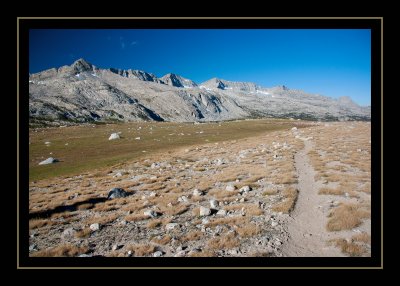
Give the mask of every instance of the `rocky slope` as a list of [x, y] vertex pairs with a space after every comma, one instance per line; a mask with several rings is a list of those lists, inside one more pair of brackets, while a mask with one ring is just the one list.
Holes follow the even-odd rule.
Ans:
[[370, 120], [370, 107], [361, 107], [356, 104], [348, 97], [334, 99], [319, 95], [311, 94], [281, 86], [270, 88], [264, 88], [249, 82], [233, 82], [215, 78], [198, 85], [193, 81], [174, 74], [168, 74], [160, 78], [153, 74], [138, 70], [104, 69], [99, 68], [89, 63], [83, 59], [79, 59], [70, 66], [49, 69], [29, 76], [29, 113], [31, 122], [49, 122], [58, 124], [62, 121], [69, 122], [107, 121], [111, 120], [128, 121], [154, 120], [159, 121], [213, 121], [260, 117], [288, 117], [321, 120], [345, 120], [349, 119], [364, 120]]

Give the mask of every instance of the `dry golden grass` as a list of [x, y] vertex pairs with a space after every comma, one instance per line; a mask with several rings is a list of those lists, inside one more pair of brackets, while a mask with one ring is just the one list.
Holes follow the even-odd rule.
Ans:
[[124, 220], [132, 222], [135, 222], [149, 219], [149, 216], [147, 216], [143, 214], [133, 214], [126, 216], [124, 219]]
[[113, 213], [111, 214], [105, 214], [101, 216], [97, 216], [90, 218], [84, 222], [88, 225], [95, 223], [99, 223], [100, 225], [104, 225], [112, 222], [116, 220], [120, 215], [121, 214]]
[[90, 228], [85, 228], [81, 230], [77, 232], [76, 231], [75, 237], [78, 238], [86, 238], [90, 236], [91, 232], [92, 232]]
[[267, 191], [266, 189], [263, 193], [263, 196], [275, 195], [279, 192], [277, 190], [273, 189], [268, 189]]
[[250, 223], [250, 224], [245, 225], [237, 228], [236, 231], [241, 237], [251, 237], [257, 235], [261, 233], [261, 228], [258, 226]]
[[200, 207], [195, 207], [192, 211], [192, 215], [196, 217], [200, 216]]
[[88, 247], [79, 247], [69, 244], [63, 244], [58, 246], [38, 251], [31, 254], [32, 257], [71, 257], [76, 256], [80, 254], [86, 253], [88, 251]]
[[270, 257], [271, 255], [272, 254], [266, 251], [256, 251], [254, 252], [250, 254], [249, 253], [249, 257]]
[[272, 210], [276, 212], [290, 213], [289, 212], [294, 208], [297, 198], [298, 193], [297, 189], [293, 188], [294, 187], [290, 187], [286, 189], [281, 193], [285, 196], [283, 197], [285, 197], [283, 201], [273, 206]]
[[239, 240], [236, 238], [234, 233], [230, 233], [228, 234], [223, 234], [219, 237], [213, 238], [209, 240], [207, 244], [208, 248], [213, 249], [211, 250], [219, 249], [217, 250], [224, 249], [229, 249], [234, 248], [239, 246], [240, 244]]
[[178, 205], [180, 206], [172, 207], [162, 208], [161, 211], [165, 214], [169, 215], [170, 216], [180, 215], [186, 212], [189, 208], [189, 206], [187, 205]]
[[238, 195], [238, 191], [237, 190], [233, 191], [229, 191], [223, 190], [214, 189], [208, 192], [209, 195], [215, 197], [217, 199], [227, 198], [230, 197]]
[[352, 241], [362, 242], [368, 244], [372, 243], [371, 242], [371, 236], [368, 234], [364, 232], [363, 233], [357, 234], [353, 236], [352, 237]]
[[351, 229], [358, 226], [362, 223], [362, 219], [370, 217], [370, 211], [364, 209], [358, 204], [341, 204], [336, 208], [331, 211], [329, 215], [329, 220], [327, 226], [328, 231], [337, 231]]
[[164, 245], [168, 244], [171, 240], [172, 239], [171, 236], [167, 235], [166, 235], [161, 238], [156, 238], [158, 237], [153, 238], [151, 241], [157, 244]]
[[318, 193], [320, 194], [329, 195], [344, 195], [344, 191], [340, 189], [321, 188]]
[[181, 242], [196, 241], [202, 238], [205, 235], [200, 231], [192, 231], [188, 233], [180, 238], [180, 240]]
[[364, 246], [357, 244], [353, 242], [348, 242], [344, 239], [335, 239], [330, 241], [337, 247], [340, 247], [342, 252], [349, 255], [350, 256], [361, 256], [367, 252], [366, 248]]
[[49, 220], [50, 219], [33, 219], [29, 221], [29, 229], [41, 228], [41, 227], [53, 225], [58, 223], [57, 222]]
[[163, 225], [165, 225], [171, 222], [172, 220], [172, 218], [166, 218], [162, 219], [155, 219], [148, 222], [146, 226], [147, 228], [152, 229], [159, 227]]
[[275, 184], [293, 184], [297, 183], [297, 179], [294, 173], [293, 172], [289, 172], [287, 173], [279, 173], [272, 177], [271, 176], [271, 181]]
[[154, 253], [156, 249], [155, 246], [151, 245], [137, 244], [139, 245], [129, 245], [125, 247], [125, 251], [132, 251], [132, 255], [135, 256], [145, 256]]
[[239, 216], [235, 216], [237, 217], [230, 217], [213, 219], [213, 220], [206, 224], [207, 227], [211, 227], [219, 225], [228, 225], [232, 226], [237, 225], [243, 225], [249, 223], [249, 219], [245, 217]]

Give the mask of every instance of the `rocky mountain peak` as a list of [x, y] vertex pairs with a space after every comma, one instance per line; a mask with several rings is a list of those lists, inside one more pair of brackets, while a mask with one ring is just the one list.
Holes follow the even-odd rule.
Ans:
[[173, 73], [169, 73], [160, 78], [165, 84], [176, 87], [187, 88], [195, 87], [198, 85], [193, 81], [191, 80], [175, 74]]
[[72, 68], [77, 72], [81, 72], [94, 70], [93, 69], [93, 65], [85, 60], [86, 59], [81, 58], [77, 60], [72, 64]]

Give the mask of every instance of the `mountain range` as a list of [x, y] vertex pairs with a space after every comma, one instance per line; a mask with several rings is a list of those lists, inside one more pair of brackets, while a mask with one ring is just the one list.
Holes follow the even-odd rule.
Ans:
[[202, 83], [198, 84], [191, 80], [172, 73], [167, 74], [160, 78], [153, 74], [145, 71], [116, 69], [115, 68], [103, 69], [95, 66], [83, 59], [79, 59], [69, 66], [64, 66], [47, 70], [29, 75], [29, 112], [30, 122], [44, 122], [53, 124], [63, 122], [122, 121], [140, 121], [144, 120], [185, 122], [206, 121], [216, 121], [237, 119], [266, 117], [323, 120], [371, 120], [371, 107], [362, 107], [353, 102], [350, 97], [341, 97], [337, 99], [280, 86], [269, 88], [262, 87], [252, 82], [237, 82], [214, 78]]

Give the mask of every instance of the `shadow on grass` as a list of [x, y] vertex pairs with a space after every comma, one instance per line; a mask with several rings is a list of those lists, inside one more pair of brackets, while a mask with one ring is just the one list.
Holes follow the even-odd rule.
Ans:
[[106, 198], [90, 198], [90, 199], [72, 204], [73, 205], [58, 206], [52, 209], [36, 212], [30, 213], [29, 215], [29, 219], [40, 218], [47, 218], [54, 214], [58, 213], [69, 212], [77, 210], [78, 206], [85, 204], [91, 204], [95, 205], [99, 203], [103, 203], [108, 199]]

